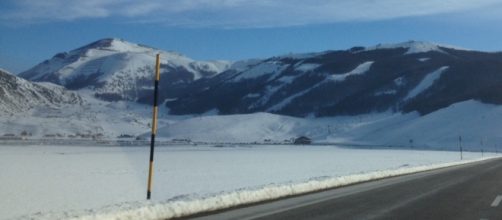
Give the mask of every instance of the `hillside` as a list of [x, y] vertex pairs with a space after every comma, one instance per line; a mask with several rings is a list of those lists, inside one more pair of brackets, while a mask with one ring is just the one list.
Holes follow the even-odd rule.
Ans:
[[23, 112], [36, 108], [42, 107], [51, 108], [59, 108], [66, 105], [79, 105], [83, 103], [82, 98], [77, 93], [66, 90], [64, 87], [59, 86], [49, 83], [33, 83], [18, 77], [0, 69], [0, 115], [4, 115]]
[[[0, 69], [0, 137], [7, 135], [14, 135], [29, 134], [30, 138], [56, 139], [113, 139], [122, 134], [136, 135], [148, 131], [151, 118], [151, 107], [144, 105], [126, 101], [112, 102], [100, 100], [95, 98], [92, 91], [88, 90], [71, 91], [61, 86], [46, 82], [31, 82], [11, 74], [6, 71]], [[160, 119], [160, 125], [165, 125], [165, 119]], [[163, 109], [160, 116], [164, 116]]]
[[389, 112], [366, 114], [355, 116], [346, 116], [311, 118], [299, 118], [266, 113], [259, 113], [239, 115], [205, 116], [176, 121], [159, 129], [158, 137], [168, 139], [189, 139], [193, 141], [247, 143], [257, 142], [262, 143], [287, 143], [298, 136], [306, 136], [312, 138], [315, 143], [332, 143], [378, 147], [422, 148], [445, 149], [457, 150], [459, 137], [462, 136], [464, 150], [478, 150], [483, 149], [493, 151], [502, 150], [502, 135], [500, 131], [502, 127], [499, 122], [502, 118], [502, 106], [482, 103], [478, 101], [467, 100], [423, 116], [415, 112], [409, 113], [393, 113]]
[[499, 90], [502, 86], [502, 53], [492, 53], [472, 51], [423, 42], [410, 41], [398, 44], [379, 45], [372, 47], [356, 47], [342, 51], [328, 51], [317, 53], [279, 56], [253, 62], [239, 69], [230, 69], [213, 78], [193, 83], [188, 90], [193, 91], [166, 104], [173, 114], [198, 114], [210, 111], [222, 114], [238, 114], [260, 112], [267, 112], [300, 117], [314, 116], [319, 117], [326, 116], [353, 115], [390, 111], [406, 113], [416, 111], [423, 115], [430, 113], [455, 103], [473, 99], [486, 103], [502, 104], [502, 94]]
[[175, 88], [202, 78], [212, 77], [230, 67], [230, 62], [224, 61], [195, 61], [185, 56], [175, 52], [169, 52], [115, 38], [100, 40], [68, 52], [62, 52], [26, 71], [18, 75], [31, 81], [44, 82], [50, 82], [61, 85], [71, 90], [88, 89], [93, 90], [96, 96], [106, 100], [127, 100], [136, 101], [150, 95], [151, 88], [153, 83], [153, 76], [156, 54], [161, 53], [161, 89], [165, 89], [163, 93], [170, 93]]

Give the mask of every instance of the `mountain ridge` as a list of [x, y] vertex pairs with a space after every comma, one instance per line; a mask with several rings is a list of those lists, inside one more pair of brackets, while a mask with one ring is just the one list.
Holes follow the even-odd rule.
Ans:
[[[177, 53], [164, 52], [151, 47], [132, 43], [116, 38], [106, 38], [89, 44], [66, 53], [61, 53], [25, 72], [20, 75], [30, 80], [54, 82], [73, 90], [86, 89], [93, 91], [96, 97], [109, 101], [125, 100], [148, 104], [152, 101], [152, 83], [154, 55], [161, 52], [161, 61], [160, 101], [165, 103], [171, 114], [202, 114], [206, 112], [217, 112], [221, 114], [242, 114], [258, 112], [267, 112], [300, 117], [317, 116], [355, 115], [387, 111], [406, 112], [417, 111], [422, 114], [427, 114], [455, 103], [471, 99], [494, 104], [502, 104], [502, 99], [495, 92], [502, 83], [498, 76], [502, 66], [502, 53], [475, 51], [457, 47], [421, 41], [410, 41], [393, 44], [380, 44], [368, 47], [355, 47], [345, 50], [329, 50], [318, 52], [281, 55], [263, 59], [255, 59], [232, 62], [208, 63], [196, 61]], [[62, 64], [51, 69], [51, 63]]]
[[[206, 85], [199, 85], [203, 90], [191, 89], [196, 92], [166, 104], [173, 114], [190, 114], [216, 110], [222, 114], [242, 114], [262, 111], [299, 117], [318, 116], [356, 115], [389, 110], [407, 112], [415, 111], [426, 114], [448, 106], [454, 103], [472, 99], [494, 104], [501, 104], [501, 97], [492, 91], [502, 84], [499, 76], [502, 69], [502, 53], [492, 53], [451, 48], [420, 42], [411, 42], [372, 48], [368, 51], [363, 47], [357, 47], [347, 50], [331, 51], [289, 56], [280, 56], [262, 60], [244, 71], [227, 71], [214, 78], [200, 82]], [[413, 97], [408, 97], [409, 93], [431, 74], [441, 69], [444, 70]], [[229, 93], [224, 101], [219, 102], [217, 98]], [[489, 86], [493, 89], [484, 89]]]
[[94, 90], [97, 97], [109, 100], [138, 100], [149, 88], [156, 54], [161, 53], [161, 74], [169, 72], [166, 83], [168, 85], [188, 83], [199, 79], [216, 75], [229, 67], [232, 63], [224, 61], [196, 61], [181, 54], [177, 53], [164, 51], [150, 47], [129, 42], [116, 38], [105, 38], [67, 52], [59, 53], [28, 70], [18, 75], [32, 81], [45, 81], [62, 85], [69, 89], [76, 90], [85, 88]]

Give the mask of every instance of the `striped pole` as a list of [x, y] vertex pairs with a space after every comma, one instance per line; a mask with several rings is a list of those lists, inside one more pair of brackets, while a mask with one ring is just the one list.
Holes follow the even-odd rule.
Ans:
[[160, 77], [160, 54], [156, 54], [156, 70], [155, 74], [154, 93], [153, 109], [152, 126], [151, 140], [150, 149], [149, 169], [148, 178], [147, 195], [147, 199], [148, 201], [151, 197], [151, 188], [152, 184], [153, 168], [154, 150], [156, 131], [157, 133], [157, 127], [158, 105], [158, 88]]

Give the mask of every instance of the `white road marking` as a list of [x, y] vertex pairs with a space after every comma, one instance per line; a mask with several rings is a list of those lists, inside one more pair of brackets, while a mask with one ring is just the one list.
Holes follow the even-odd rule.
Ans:
[[497, 207], [500, 203], [502, 200], [502, 195], [498, 195], [493, 202], [492, 201], [491, 207]]

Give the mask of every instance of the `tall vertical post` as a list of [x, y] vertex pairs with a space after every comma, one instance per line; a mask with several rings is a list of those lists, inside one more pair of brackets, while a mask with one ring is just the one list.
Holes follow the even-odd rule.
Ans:
[[157, 54], [156, 57], [155, 79], [154, 84], [154, 95], [153, 106], [152, 127], [150, 149], [149, 169], [148, 176], [147, 197], [148, 201], [151, 197], [151, 188], [152, 184], [153, 168], [154, 154], [155, 138], [157, 130], [157, 126], [158, 106], [158, 89], [160, 78], [160, 54]]
[[461, 144], [462, 140], [461, 136], [459, 136], [459, 147], [460, 155], [460, 159], [463, 160], [463, 155], [462, 142]]

